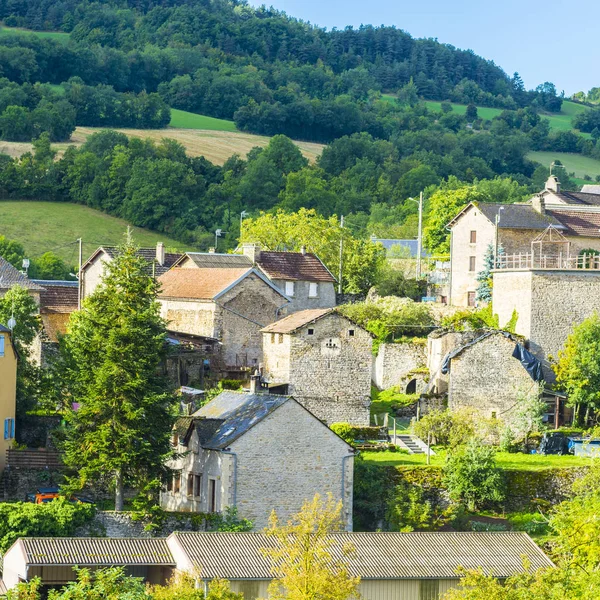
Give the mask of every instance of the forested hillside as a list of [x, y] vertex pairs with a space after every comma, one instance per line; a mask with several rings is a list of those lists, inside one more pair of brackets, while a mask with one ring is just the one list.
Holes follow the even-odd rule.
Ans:
[[[36, 139], [35, 152], [19, 158], [0, 157], [0, 197], [77, 202], [200, 247], [212, 245], [217, 227], [227, 232], [225, 245], [233, 246], [239, 233], [239, 215], [243, 210], [254, 216], [261, 210], [311, 208], [326, 216], [344, 214], [356, 234], [396, 237], [415, 235], [415, 206], [407, 199], [425, 189], [434, 198], [437, 190], [478, 189], [477, 199], [515, 202], [541, 187], [549, 170], [529, 159], [534, 153], [578, 153], [600, 158], [595, 115], [582, 108], [576, 119], [585, 136], [569, 128], [570, 117], [561, 111], [562, 99], [550, 82], [527, 92], [518, 74], [511, 77], [489, 60], [430, 39], [415, 39], [397, 27], [365, 27], [326, 31], [265, 7], [256, 9], [237, 1], [98, 2], [33, 0], [0, 0], [0, 17], [6, 26], [30, 28], [35, 33], [0, 35], [0, 138], [22, 142]], [[244, 158], [233, 156], [220, 167], [188, 154], [174, 141], [153, 143], [111, 132], [92, 135], [82, 147], [69, 149], [58, 161], [49, 142], [67, 140], [76, 126], [151, 129], [153, 138], [168, 125], [172, 108], [232, 121], [227, 127], [274, 137], [266, 148], [255, 148]], [[329, 144], [314, 165], [309, 163], [289, 140], [278, 133], [295, 139]], [[566, 120], [564, 128], [551, 127], [547, 115]], [[61, 36], [34, 35], [43, 30], [62, 31]], [[449, 102], [465, 105], [457, 112]], [[564, 186], [572, 184], [564, 173]], [[468, 200], [470, 192], [457, 196]]]

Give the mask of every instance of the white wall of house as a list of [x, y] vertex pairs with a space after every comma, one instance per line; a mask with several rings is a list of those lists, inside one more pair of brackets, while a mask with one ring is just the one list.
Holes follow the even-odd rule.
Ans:
[[105, 264], [113, 260], [101, 251], [90, 263], [86, 265], [82, 272], [82, 279], [81, 284], [82, 298], [85, 298], [92, 294], [96, 288], [101, 282], [104, 272]]
[[336, 306], [336, 295], [334, 283], [330, 282], [288, 281], [275, 279], [271, 281], [284, 293], [290, 297], [291, 303], [286, 306], [286, 314], [290, 314], [302, 310], [324, 308], [332, 308]]

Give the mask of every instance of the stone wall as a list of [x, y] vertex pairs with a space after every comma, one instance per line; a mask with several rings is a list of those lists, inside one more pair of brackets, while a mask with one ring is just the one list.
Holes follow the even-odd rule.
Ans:
[[220, 311], [220, 325], [218, 337], [222, 340], [224, 361], [227, 366], [240, 366], [257, 367], [262, 361], [262, 336], [260, 332], [262, 328], [280, 318], [282, 309], [286, 306], [286, 299], [256, 275], [252, 274], [247, 277], [217, 301]]
[[290, 374], [288, 392], [318, 417], [329, 423], [336, 422], [349, 422], [355, 425], [368, 425], [370, 418], [369, 412], [370, 402], [372, 363], [372, 337], [368, 332], [337, 313], [332, 313], [311, 324], [303, 327], [291, 335], [290, 348]]
[[208, 337], [218, 337], [215, 321], [215, 304], [211, 301], [196, 300], [170, 299], [159, 298], [162, 318], [166, 320], [168, 329], [177, 332]]
[[465, 407], [477, 410], [485, 417], [495, 417], [509, 421], [521, 396], [534, 395], [538, 393], [538, 388], [518, 359], [511, 357], [515, 347], [515, 342], [500, 333], [495, 333], [465, 349], [451, 360], [448, 399], [449, 408], [453, 410]]
[[272, 509], [283, 522], [300, 510], [305, 500], [311, 500], [317, 492], [322, 498], [331, 492], [335, 500], [343, 500], [345, 521], [348, 529], [352, 528], [353, 453], [350, 447], [327, 427], [319, 423], [297, 403], [289, 401], [284, 404], [233, 443], [230, 448], [237, 458], [237, 505], [240, 516], [251, 519], [257, 531], [266, 526]]
[[425, 368], [427, 361], [425, 344], [412, 342], [407, 342], [403, 343], [389, 343], [380, 345], [377, 356], [373, 362], [373, 370], [372, 381], [381, 391], [397, 385], [409, 375], [412, 371]]
[[573, 328], [595, 312], [600, 310], [600, 271], [564, 270], [531, 270], [524, 272], [514, 271], [498, 272], [494, 273], [493, 303], [494, 309], [499, 315], [501, 324], [516, 309], [519, 315], [516, 331], [529, 339], [531, 351], [543, 362], [548, 380], [552, 381], [554, 377], [548, 361], [549, 357], [556, 358]]
[[[294, 281], [294, 294], [291, 298], [292, 302], [285, 307], [285, 314], [290, 314], [298, 311], [307, 309], [330, 308], [336, 306], [336, 294], [333, 282], [317, 282], [317, 297], [309, 297], [309, 282], [305, 281]], [[285, 280], [273, 280], [273, 283], [285, 294]]]

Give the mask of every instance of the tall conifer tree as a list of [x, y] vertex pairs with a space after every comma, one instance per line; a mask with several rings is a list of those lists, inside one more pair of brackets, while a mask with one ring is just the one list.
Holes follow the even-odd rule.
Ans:
[[78, 471], [69, 481], [69, 487], [77, 489], [99, 478], [113, 483], [115, 488], [115, 510], [123, 510], [123, 488], [128, 485], [140, 487], [160, 476], [170, 452], [169, 442], [174, 415], [174, 396], [169, 393], [166, 381], [159, 373], [159, 365], [165, 354], [165, 324], [160, 315], [157, 299], [158, 283], [148, 275], [145, 261], [137, 253], [129, 237], [113, 261], [106, 265], [102, 283], [84, 303], [82, 309], [71, 317], [69, 334], [64, 339], [66, 375], [73, 402], [79, 405], [75, 410], [67, 410], [67, 433], [64, 445], [66, 464]]

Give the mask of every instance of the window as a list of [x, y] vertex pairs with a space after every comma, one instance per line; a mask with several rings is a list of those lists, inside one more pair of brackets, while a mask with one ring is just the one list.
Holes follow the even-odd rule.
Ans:
[[349, 329], [348, 332], [349, 337], [354, 337], [355, 335], [355, 330], [353, 329]]
[[274, 344], [275, 342], [275, 335], [273, 332], [271, 335], [271, 343]]
[[173, 492], [174, 494], [178, 494], [180, 493], [181, 481], [181, 473], [179, 472], [174, 474], [173, 479]]
[[309, 285], [309, 298], [317, 298], [318, 296], [318, 283], [314, 283], [310, 282]]
[[473, 290], [472, 292], [468, 292], [468, 299], [467, 297], [468, 302], [468, 306], [472, 306], [471, 307], [475, 306], [475, 293]]
[[15, 435], [15, 419], [11, 418], [7, 418], [4, 422], [4, 439], [7, 440], [14, 439]]
[[279, 344], [283, 343], [283, 334], [279, 334], [278, 337], [278, 342]]
[[307, 332], [307, 334], [311, 336], [314, 335], [314, 330], [313, 328], [309, 328]]
[[496, 419], [497, 418], [497, 414], [496, 411], [492, 411], [491, 416], [492, 419]]
[[476, 268], [476, 257], [474, 256], [470, 256], [469, 259], [469, 272], [474, 272]]
[[5, 337], [4, 335], [0, 335], [0, 357], [4, 357], [5, 351]]
[[209, 484], [208, 497], [209, 501], [208, 512], [212, 513], [216, 512], [217, 505], [216, 504], [216, 479], [209, 479]]
[[167, 486], [167, 490], [168, 492], [172, 492], [173, 488], [173, 477], [168, 477], [167, 480], [166, 484]]
[[439, 591], [439, 580], [421, 580], [419, 583], [419, 600], [438, 600], [440, 592]]
[[201, 496], [202, 482], [202, 475], [194, 475], [194, 494], [193, 494], [195, 498], [200, 498]]
[[295, 285], [293, 281], [286, 281], [285, 284], [285, 293], [287, 296], [294, 297]]
[[187, 483], [187, 496], [189, 497], [193, 496], [194, 490], [194, 475], [192, 474], [188, 474]]
[[470, 231], [470, 242], [471, 244], [475, 244], [477, 240], [477, 233], [475, 230], [471, 230], [473, 231]]

